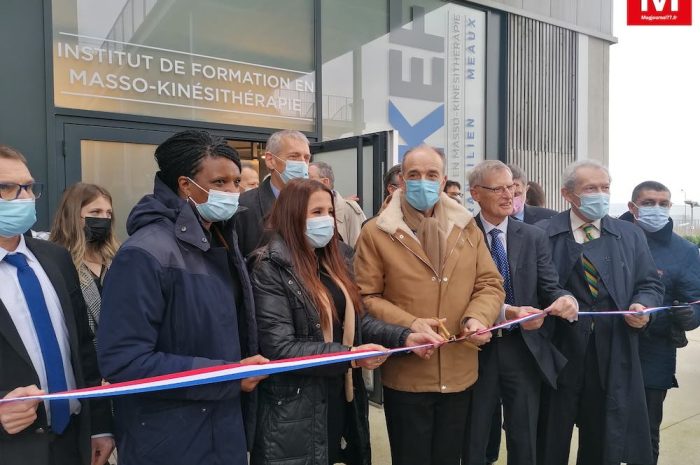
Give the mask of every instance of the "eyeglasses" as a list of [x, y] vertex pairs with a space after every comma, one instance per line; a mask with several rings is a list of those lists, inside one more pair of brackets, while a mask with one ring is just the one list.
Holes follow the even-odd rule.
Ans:
[[3, 200], [9, 201], [18, 199], [22, 190], [24, 190], [36, 199], [40, 198], [43, 191], [43, 184], [39, 182], [32, 182], [27, 184], [5, 183], [0, 183], [0, 198]]
[[453, 192], [451, 193], [447, 193], [448, 196], [455, 198], [463, 198], [463, 194], [460, 192]]
[[515, 190], [516, 186], [513, 184], [508, 186], [490, 187], [478, 185], [475, 187], [480, 187], [484, 189], [488, 190], [495, 194], [500, 195], [502, 195], [507, 191], [512, 194]]

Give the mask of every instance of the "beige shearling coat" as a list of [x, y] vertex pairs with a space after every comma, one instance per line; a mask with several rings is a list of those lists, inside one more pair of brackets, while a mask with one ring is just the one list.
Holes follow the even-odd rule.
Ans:
[[[370, 315], [389, 323], [410, 327], [416, 318], [447, 318], [445, 325], [452, 335], [460, 335], [464, 318], [475, 318], [488, 327], [495, 322], [505, 298], [501, 276], [496, 267], [485, 242], [484, 236], [467, 210], [442, 192], [440, 201], [449, 221], [447, 244], [443, 270], [435, 270], [416, 237], [404, 220], [400, 205], [400, 191], [396, 191], [384, 210], [364, 226], [357, 243], [354, 264], [357, 282]], [[476, 350], [460, 343], [444, 344], [428, 361], [413, 355], [390, 357], [382, 367], [382, 380], [384, 385], [392, 389], [409, 392], [433, 392], [450, 393], [464, 391], [477, 380], [478, 359]]]

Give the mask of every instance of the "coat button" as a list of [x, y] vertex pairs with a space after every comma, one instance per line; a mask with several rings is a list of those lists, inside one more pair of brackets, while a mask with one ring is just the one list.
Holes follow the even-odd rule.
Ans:
[[145, 427], [146, 426], [146, 422], [141, 422], [141, 426]]
[[181, 232], [185, 232], [187, 231], [187, 227], [185, 226], [183, 226], [180, 228]]
[[301, 295], [301, 291], [298, 290], [297, 293], [299, 295]]
[[320, 323], [316, 323], [315, 326], [316, 328], [320, 328], [321, 327]]
[[443, 282], [448, 282], [448, 278], [447, 277], [443, 277]]
[[289, 285], [292, 285], [293, 283], [294, 282], [290, 279], [288, 282]]
[[206, 413], [207, 412], [207, 408], [202, 408], [201, 411], [202, 413]]
[[283, 402], [281, 400], [276, 403], [278, 404], [276, 405], [281, 406]]
[[446, 385], [442, 385], [441, 388], [442, 390], [446, 390], [447, 388], [447, 386]]
[[402, 235], [399, 235], [399, 239], [404, 239], [404, 235], [400, 234]]
[[434, 276], [430, 279], [434, 282], [436, 281], [436, 277]]
[[201, 241], [202, 243], [206, 243], [208, 242], [206, 238], [204, 237], [202, 237]]
[[40, 427], [35, 430], [35, 433], [39, 434], [43, 434], [47, 431], [44, 428]]

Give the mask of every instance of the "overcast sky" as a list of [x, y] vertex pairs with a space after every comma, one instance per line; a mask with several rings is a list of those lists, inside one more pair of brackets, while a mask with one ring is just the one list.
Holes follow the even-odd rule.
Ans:
[[[626, 26], [626, 1], [614, 0], [613, 33], [618, 39], [618, 43], [610, 47], [610, 166], [612, 178], [612, 202], [627, 202], [634, 186], [645, 179], [659, 180], [670, 188], [675, 206], [681, 207], [684, 199], [683, 189], [688, 200], [700, 201], [700, 53], [700, 4], [696, 4], [693, 13], [693, 26]], [[695, 208], [696, 218], [700, 213], [700, 209]]]

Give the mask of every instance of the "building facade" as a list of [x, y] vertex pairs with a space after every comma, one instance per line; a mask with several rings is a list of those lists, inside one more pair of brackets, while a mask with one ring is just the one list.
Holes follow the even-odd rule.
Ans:
[[517, 163], [546, 188], [549, 207], [564, 208], [558, 193], [562, 167], [577, 158], [595, 158], [608, 163], [608, 57], [612, 38], [611, 0], [511, 0], [507, 1], [373, 0], [120, 0], [105, 2], [83, 0], [6, 0], [0, 16], [0, 45], [5, 62], [0, 78], [0, 142], [16, 147], [28, 157], [33, 174], [48, 186], [39, 203], [39, 229], [47, 229], [64, 187], [80, 180], [105, 185], [112, 193], [120, 229], [132, 205], [152, 188], [155, 145], [184, 128], [204, 128], [225, 137], [265, 175], [264, 163], [257, 163], [268, 134], [283, 128], [302, 130], [314, 143], [315, 157], [331, 163], [338, 173], [337, 189], [344, 194], [357, 193], [368, 216], [381, 202], [381, 174], [400, 160], [407, 147], [424, 142], [443, 149], [448, 159], [448, 178], [464, 182], [471, 166], [486, 158]]

